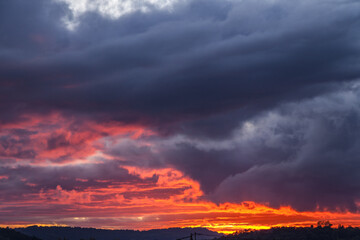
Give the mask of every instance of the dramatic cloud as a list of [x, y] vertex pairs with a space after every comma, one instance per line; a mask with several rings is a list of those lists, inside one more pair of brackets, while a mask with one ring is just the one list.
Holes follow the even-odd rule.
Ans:
[[105, 153], [115, 156], [120, 159], [131, 160], [131, 164], [136, 164], [141, 167], [147, 164], [151, 167], [170, 165], [186, 173], [192, 178], [200, 182], [203, 190], [209, 194], [210, 199], [222, 202], [231, 201], [235, 202], [252, 201], [268, 204], [274, 207], [289, 205], [300, 210], [312, 210], [321, 209], [358, 211], [360, 195], [358, 195], [360, 188], [357, 170], [359, 149], [360, 95], [359, 83], [355, 82], [350, 84], [338, 91], [313, 98], [309, 100], [284, 104], [274, 109], [262, 113], [240, 124], [238, 128], [232, 132], [232, 136], [226, 139], [195, 139], [182, 135], [166, 138], [156, 138], [121, 141], [112, 146]]
[[288, 204], [300, 210], [311, 209], [351, 210], [358, 211], [360, 198], [358, 194], [360, 189], [358, 172], [360, 141], [359, 134], [360, 110], [359, 106], [360, 98], [359, 84], [348, 89], [300, 103], [287, 104], [243, 124], [239, 134], [240, 138], [235, 140], [241, 153], [233, 157], [241, 161], [252, 161], [252, 166], [245, 171], [234, 174], [221, 183], [216, 192], [216, 198], [228, 201], [230, 196], [233, 201], [251, 200], [258, 202], [268, 202], [275, 207]]
[[[59, 30], [61, 14], [51, 16], [53, 23], [45, 21], [51, 5], [56, 14], [61, 10], [66, 17], [65, 6], [55, 8], [52, 4], [38, 1], [32, 7], [37, 11], [26, 11], [26, 15], [20, 19], [18, 24], [27, 23], [27, 34], [20, 27], [8, 31], [8, 23], [0, 29], [9, 36], [2, 39], [3, 45], [12, 47], [3, 50], [2, 58], [5, 63], [0, 70], [2, 77], [2, 109], [8, 113], [3, 118], [9, 118], [14, 109], [40, 112], [57, 110], [80, 114], [90, 114], [94, 117], [115, 119], [124, 122], [140, 122], [154, 126], [171, 124], [182, 120], [197, 119], [213, 114], [241, 108], [257, 108], [267, 106], [288, 98], [300, 98], [328, 88], [318, 84], [357, 78], [359, 70], [352, 64], [358, 60], [358, 18], [357, 3], [332, 3], [325, 1], [291, 4], [280, 1], [273, 2], [231, 1], [190, 2], [171, 12], [154, 10], [148, 13], [136, 13], [112, 20], [92, 13], [83, 14], [80, 26], [73, 34], [65, 29]], [[24, 6], [10, 11], [5, 15], [17, 16]], [[5, 3], [3, 9], [10, 9], [17, 1]], [[11, 19], [2, 22], [10, 23]]]
[[360, 187], [359, 183], [360, 115], [360, 69], [358, 65], [360, 53], [360, 2], [344, 0], [328, 0], [292, 2], [281, 0], [223, 0], [148, 0], [144, 1], [52, 0], [37, 0], [31, 1], [14, 0], [0, 2], [0, 199], [0, 224], [54, 223], [87, 226], [100, 225], [101, 216], [106, 227], [112, 228], [131, 220], [137, 226], [151, 227], [186, 226], [205, 226], [225, 231], [246, 226], [267, 227], [271, 225], [306, 224], [324, 217], [359, 225]]
[[105, 1], [93, 0], [82, 0], [78, 1], [70, 0], [58, 0], [59, 2], [63, 2], [68, 4], [71, 11], [70, 15], [64, 17], [64, 22], [69, 30], [75, 30], [79, 23], [79, 17], [84, 14], [90, 11], [100, 13], [104, 18], [116, 19], [128, 14], [138, 11], [143, 12], [148, 12], [155, 9], [161, 9], [172, 10], [174, 4], [176, 4], [179, 0], [141, 0], [143, 1], [135, 0], [114, 0], [103, 2]]

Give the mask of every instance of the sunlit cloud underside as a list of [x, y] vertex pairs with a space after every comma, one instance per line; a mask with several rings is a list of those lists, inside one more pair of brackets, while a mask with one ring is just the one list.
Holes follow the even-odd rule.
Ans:
[[360, 40], [359, 1], [349, 0], [288, 1], [284, 0], [138, 0], [36, 0], [30, 1], [13, 0], [0, 2], [0, 226], [52, 225], [141, 230], [175, 227], [204, 227], [218, 232], [229, 233], [243, 229], [265, 229], [275, 226], [310, 226], [322, 220], [336, 224], [360, 226], [360, 77], [359, 64]]

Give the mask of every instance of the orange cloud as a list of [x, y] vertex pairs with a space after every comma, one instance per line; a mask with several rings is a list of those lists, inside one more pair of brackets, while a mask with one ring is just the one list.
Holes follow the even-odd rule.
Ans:
[[0, 137], [9, 138], [11, 143], [4, 146], [0, 143], [0, 158], [8, 158], [10, 157], [19, 161], [29, 161], [35, 163], [49, 162], [64, 163], [68, 163], [74, 161], [86, 161], [86, 158], [94, 154], [102, 148], [102, 144], [97, 141], [107, 136], [126, 136], [133, 139], [154, 134], [152, 131], [144, 129], [141, 125], [126, 125], [115, 122], [98, 123], [94, 121], [86, 120], [82, 121], [74, 117], [66, 117], [56, 112], [48, 115], [23, 115], [18, 122], [4, 124], [0, 126]]
[[[204, 227], [218, 232], [229, 233], [246, 228], [259, 229], [265, 229], [275, 226], [307, 226], [315, 223], [319, 220], [329, 220], [335, 224], [360, 226], [360, 214], [340, 211], [336, 212], [325, 211], [305, 212], [299, 212], [288, 206], [283, 206], [278, 209], [252, 202], [216, 204], [207, 200], [205, 194], [201, 191], [200, 184], [177, 170], [170, 168], [153, 169], [130, 166], [122, 166], [118, 170], [126, 170], [135, 180], [130, 181], [107, 178], [106, 173], [102, 179], [95, 179], [74, 176], [73, 188], [69, 189], [63, 186], [65, 178], [61, 176], [56, 187], [42, 187], [37, 183], [31, 182], [24, 178], [20, 181], [27, 187], [25, 192], [19, 197], [2, 197], [0, 207], [0, 225], [23, 226], [34, 224], [45, 225], [66, 225], [115, 229], [115, 228], [138, 229], [143, 230], [157, 228], [182, 227]], [[65, 117], [57, 112], [47, 116], [33, 115], [24, 115], [19, 122], [1, 126], [0, 136], [11, 138], [11, 143], [4, 146], [0, 145], [1, 158], [13, 157], [20, 162], [29, 161], [31, 165], [45, 166], [44, 167], [78, 162], [85, 164], [90, 156], [103, 149], [103, 145], [99, 140], [109, 136], [120, 136], [134, 139], [155, 134], [151, 131], [136, 125], [123, 125], [113, 122], [99, 124], [93, 121], [81, 121], [69, 117]], [[0, 175], [0, 182], [11, 181], [8, 175]], [[111, 137], [108, 141], [117, 141]], [[35, 192], [31, 189], [41, 189]]]
[[[123, 184], [112, 183], [106, 187], [89, 187], [84, 190], [65, 190], [60, 184], [54, 189], [42, 189], [38, 194], [30, 194], [18, 202], [3, 202], [1, 209], [3, 216], [10, 215], [12, 220], [2, 221], [2, 225], [8, 225], [19, 226], [19, 218], [15, 222], [17, 214], [28, 221], [21, 220], [23, 225], [36, 224], [48, 224], [52, 222], [58, 225], [66, 225], [114, 229], [121, 228], [147, 230], [145, 229], [176, 227], [204, 227], [218, 232], [229, 233], [243, 229], [265, 229], [275, 226], [308, 226], [315, 223], [319, 220], [329, 220], [334, 223], [349, 224], [356, 226], [360, 225], [360, 214], [345, 212], [299, 212], [287, 206], [276, 209], [252, 202], [244, 202], [240, 204], [228, 203], [218, 205], [204, 199], [204, 195], [200, 188], [199, 184], [178, 171], [170, 168], [164, 169], [145, 169], [133, 167], [126, 167], [132, 175], [145, 179], [157, 176], [157, 184]], [[16, 210], [6, 212], [4, 209], [12, 205]]]
[[0, 180], [7, 180], [8, 178], [8, 176], [4, 175], [0, 175]]

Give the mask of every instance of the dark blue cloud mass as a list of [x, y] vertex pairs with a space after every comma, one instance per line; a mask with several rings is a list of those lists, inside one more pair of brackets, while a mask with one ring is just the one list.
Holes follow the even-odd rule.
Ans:
[[[0, 124], [20, 122], [25, 114], [45, 115], [57, 112], [80, 121], [93, 121], [99, 124], [115, 122], [125, 125], [142, 125], [158, 135], [138, 140], [131, 140], [107, 146], [104, 151], [109, 155], [120, 158], [130, 165], [150, 167], [174, 167], [199, 182], [208, 199], [217, 202], [257, 201], [277, 207], [286, 204], [302, 210], [321, 208], [358, 210], [359, 192], [359, 151], [360, 147], [359, 106], [360, 94], [358, 84], [360, 73], [360, 5], [358, 1], [333, 0], [305, 1], [193, 0], [175, 2], [170, 10], [153, 7], [147, 11], [134, 11], [115, 17], [94, 8], [79, 14], [66, 1], [31, 0], [0, 1]], [[0, 143], [4, 149], [10, 144], [29, 141], [29, 133], [18, 139], [0, 138]], [[139, 141], [150, 141], [156, 145], [156, 151], [151, 148], [137, 145]], [[30, 159], [35, 153], [19, 149], [18, 153]], [[62, 139], [48, 140], [48, 151]], [[72, 30], [65, 22], [73, 21]]]

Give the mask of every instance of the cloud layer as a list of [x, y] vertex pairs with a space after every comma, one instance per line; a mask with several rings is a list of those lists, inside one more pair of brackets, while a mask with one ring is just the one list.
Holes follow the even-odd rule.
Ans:
[[[8, 205], [0, 206], [1, 211], [14, 213], [26, 205], [31, 209], [31, 202], [21, 203], [27, 196], [32, 196], [34, 205], [49, 200], [55, 207], [57, 199], [66, 199], [66, 204], [86, 204], [79, 212], [84, 212], [101, 201], [122, 204], [129, 209], [140, 207], [149, 202], [171, 200], [170, 209], [176, 205], [205, 202], [216, 209], [215, 204], [254, 202], [275, 210], [288, 205], [297, 211], [359, 212], [359, 200], [360, 98], [359, 75], [360, 4], [356, 1], [330, 0], [291, 2], [283, 0], [267, 1], [218, 1], [146, 1], [128, 5], [126, 1], [108, 1], [105, 5], [95, 1], [54, 1], [36, 0], [29, 3], [18, 0], [0, 2], [0, 197], [5, 204], [14, 201], [19, 205], [10, 211]], [[45, 217], [39, 208], [27, 217], [40, 217]], [[164, 184], [155, 171], [160, 171], [167, 180]], [[135, 169], [143, 173], [146, 177], [130, 172]], [[100, 193], [106, 188], [112, 189], [110, 194]], [[172, 171], [179, 180], [171, 178]]]

